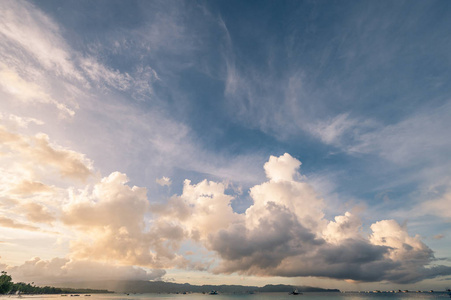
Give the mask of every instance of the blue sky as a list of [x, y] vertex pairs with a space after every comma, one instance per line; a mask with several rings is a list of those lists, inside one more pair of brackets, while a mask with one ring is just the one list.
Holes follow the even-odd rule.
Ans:
[[[246, 282], [250, 284], [278, 283], [323, 285], [352, 289], [420, 283], [425, 287], [442, 288], [450, 282], [451, 213], [450, 156], [450, 98], [451, 3], [445, 1], [103, 1], [1, 1], [0, 53], [2, 154], [0, 261], [10, 273], [26, 280], [25, 264], [59, 266], [45, 277], [50, 283], [62, 267], [73, 270], [69, 277], [102, 263], [106, 273], [126, 267], [130, 278], [175, 280], [181, 282]], [[361, 273], [347, 274], [339, 264], [354, 265], [356, 261], [331, 261], [329, 255], [354, 247], [368, 252], [368, 261], [359, 266]], [[313, 255], [319, 266], [330, 262], [330, 272], [298, 263]], [[285, 253], [275, 256], [274, 244], [289, 230]], [[259, 239], [266, 225], [277, 233], [267, 245]], [[380, 263], [374, 276], [362, 276], [368, 263]], [[423, 270], [411, 278], [398, 275], [411, 267]], [[112, 243], [113, 235], [123, 235], [128, 244]], [[108, 261], [98, 250], [106, 246], [112, 258]], [[26, 238], [35, 241], [35, 253], [27, 249]], [[283, 228], [276, 216], [295, 222]], [[257, 254], [266, 255], [267, 265], [258, 264]], [[200, 213], [208, 209], [216, 223]], [[230, 240], [230, 247], [225, 249], [221, 240]], [[210, 206], [205, 204], [205, 195], [211, 195]], [[310, 246], [292, 245], [292, 239]], [[101, 233], [101, 228], [109, 228], [110, 234]], [[116, 217], [124, 209], [124, 217]]]

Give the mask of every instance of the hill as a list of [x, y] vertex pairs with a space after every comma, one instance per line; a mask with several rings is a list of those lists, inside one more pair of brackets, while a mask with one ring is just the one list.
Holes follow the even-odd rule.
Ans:
[[55, 284], [55, 286], [69, 288], [80, 288], [99, 289], [113, 291], [120, 293], [171, 293], [196, 292], [200, 293], [215, 290], [221, 293], [238, 293], [261, 292], [289, 292], [296, 288], [301, 292], [337, 292], [340, 290], [334, 289], [324, 289], [315, 287], [303, 286], [279, 285], [267, 285], [263, 287], [235, 285], [192, 285], [187, 283], [183, 284], [159, 281], [114, 281], [110, 280], [108, 281], [72, 282], [70, 282]]

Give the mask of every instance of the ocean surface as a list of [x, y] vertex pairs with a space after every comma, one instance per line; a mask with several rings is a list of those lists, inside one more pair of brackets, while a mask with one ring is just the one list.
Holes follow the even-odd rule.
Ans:
[[225, 294], [213, 295], [193, 293], [191, 294], [132, 294], [128, 295], [122, 294], [93, 294], [89, 297], [82, 294], [78, 297], [68, 295], [64, 297], [60, 295], [24, 295], [20, 297], [15, 295], [10, 296], [4, 295], [0, 297], [0, 300], [79, 300], [173, 300], [208, 300], [212, 299], [219, 300], [272, 300], [317, 299], [336, 299], [357, 300], [372, 299], [372, 300], [381, 299], [451, 299], [447, 293], [443, 292], [437, 292], [431, 293], [427, 292], [421, 293], [412, 292], [406, 293], [341, 293], [327, 292], [329, 293], [305, 293], [301, 295], [289, 295], [286, 293], [269, 293], [247, 294]]

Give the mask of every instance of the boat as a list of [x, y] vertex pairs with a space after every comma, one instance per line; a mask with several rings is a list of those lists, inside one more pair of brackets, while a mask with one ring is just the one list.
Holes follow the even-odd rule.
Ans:
[[209, 295], [218, 295], [218, 292], [214, 290], [210, 292]]
[[301, 295], [303, 294], [296, 289], [294, 290], [293, 291], [288, 294], [290, 295]]

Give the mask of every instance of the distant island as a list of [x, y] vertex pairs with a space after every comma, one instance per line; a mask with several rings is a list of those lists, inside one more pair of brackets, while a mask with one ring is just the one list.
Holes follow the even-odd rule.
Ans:
[[294, 290], [301, 292], [341, 292], [337, 289], [325, 289], [316, 287], [304, 286], [297, 286], [278, 284], [280, 285], [266, 285], [263, 287], [235, 285], [193, 285], [186, 283], [184, 284], [160, 281], [142, 281], [136, 280], [132, 281], [126, 280], [117, 281], [115, 280], [55, 283], [54, 286], [37, 286], [33, 283], [13, 282], [11, 276], [2, 270], [0, 277], [0, 294], [76, 294], [115, 293], [203, 293], [213, 291], [229, 294], [237, 293], [241, 294], [250, 293], [291, 292]]
[[187, 292], [198, 293], [216, 291], [229, 294], [236, 293], [258, 293], [281, 292], [291, 292], [296, 289], [300, 292], [341, 292], [337, 289], [325, 289], [316, 287], [304, 286], [297, 286], [278, 284], [280, 285], [266, 285], [263, 287], [235, 285], [193, 285], [186, 283], [182, 284], [162, 281], [140, 281], [136, 280], [132, 281], [122, 281], [109, 280], [105, 281], [73, 282], [60, 283], [56, 286], [75, 288], [85, 288], [109, 290], [119, 293], [182, 293]]

